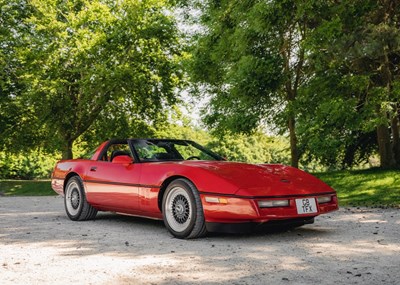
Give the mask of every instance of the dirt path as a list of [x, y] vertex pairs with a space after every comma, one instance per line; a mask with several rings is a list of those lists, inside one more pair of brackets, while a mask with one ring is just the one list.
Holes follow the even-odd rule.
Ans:
[[243, 235], [214, 235], [198, 240], [179, 240], [171, 237], [161, 222], [103, 213], [94, 221], [84, 222], [72, 222], [65, 216], [62, 197], [0, 197], [0, 284], [7, 284], [177, 284], [387, 284], [400, 284], [400, 209], [364, 209], [344, 208], [335, 213], [317, 218], [315, 223], [292, 231]]

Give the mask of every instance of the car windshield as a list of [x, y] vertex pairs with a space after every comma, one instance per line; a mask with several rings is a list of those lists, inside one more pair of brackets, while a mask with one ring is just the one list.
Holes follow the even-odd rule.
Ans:
[[183, 140], [171, 140], [142, 139], [138, 140], [133, 140], [133, 145], [137, 154], [141, 162], [160, 161], [171, 161], [194, 160], [224, 160], [223, 158], [209, 150], [191, 141]]

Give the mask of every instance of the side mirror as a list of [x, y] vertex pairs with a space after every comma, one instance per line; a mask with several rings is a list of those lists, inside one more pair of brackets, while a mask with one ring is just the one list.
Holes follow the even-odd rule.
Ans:
[[129, 164], [133, 163], [133, 159], [130, 156], [126, 155], [121, 155], [114, 157], [112, 161], [112, 163], [121, 164]]

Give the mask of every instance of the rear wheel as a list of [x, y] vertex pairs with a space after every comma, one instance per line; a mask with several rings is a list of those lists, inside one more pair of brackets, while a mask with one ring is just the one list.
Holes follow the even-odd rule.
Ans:
[[163, 197], [162, 207], [164, 223], [168, 230], [177, 238], [188, 238], [186, 239], [197, 238], [203, 236], [207, 233], [205, 223], [204, 215], [200, 197], [197, 189], [193, 183], [186, 179], [176, 179], [169, 184]]
[[77, 175], [68, 180], [66, 187], [64, 198], [64, 203], [67, 215], [72, 220], [76, 221], [80, 221], [87, 220], [95, 218], [98, 211], [94, 208], [87, 202], [82, 181]]

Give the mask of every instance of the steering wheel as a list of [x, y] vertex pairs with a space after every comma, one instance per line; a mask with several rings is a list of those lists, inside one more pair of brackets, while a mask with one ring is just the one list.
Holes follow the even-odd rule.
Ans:
[[202, 159], [198, 156], [191, 156], [185, 159], [188, 160], [192, 160], [195, 159], [200, 160]]

